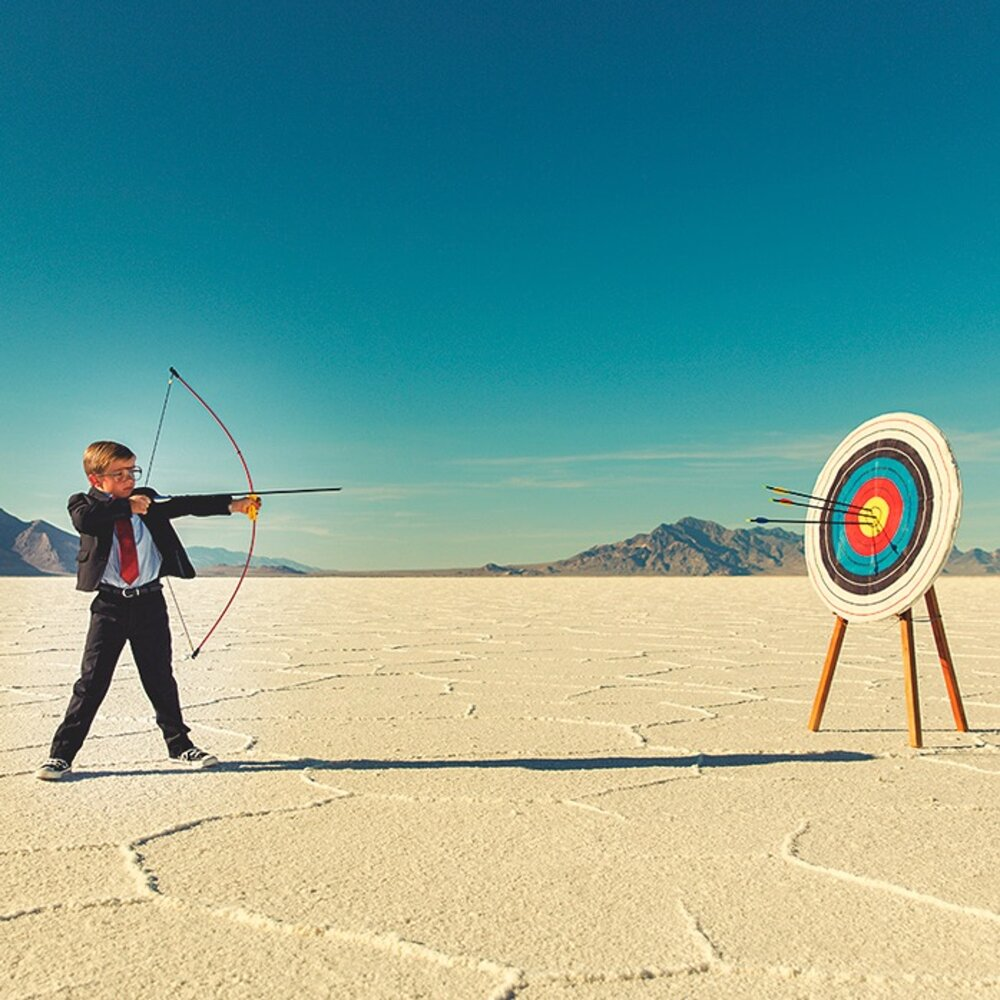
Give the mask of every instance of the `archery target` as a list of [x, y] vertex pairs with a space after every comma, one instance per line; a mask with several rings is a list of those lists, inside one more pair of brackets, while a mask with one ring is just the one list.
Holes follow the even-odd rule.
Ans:
[[813, 491], [823, 506], [809, 512], [805, 543], [807, 567], [811, 579], [822, 599], [837, 615], [849, 621], [876, 620], [904, 612], [925, 595], [944, 566], [953, 547], [961, 511], [962, 490], [957, 465], [946, 438], [932, 422], [912, 413], [891, 413], [871, 419], [856, 429], [837, 447], [821, 471]]

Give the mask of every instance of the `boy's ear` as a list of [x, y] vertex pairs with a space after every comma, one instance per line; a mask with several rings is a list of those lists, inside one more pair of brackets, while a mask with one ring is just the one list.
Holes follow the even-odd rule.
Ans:
[[94, 487], [98, 487], [99, 477], [94, 474], [88, 474], [87, 478], [89, 483]]

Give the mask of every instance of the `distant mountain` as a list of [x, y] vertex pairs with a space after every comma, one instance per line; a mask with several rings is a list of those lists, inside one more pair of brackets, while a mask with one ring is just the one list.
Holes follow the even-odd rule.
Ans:
[[673, 524], [662, 524], [647, 534], [640, 534], [621, 542], [597, 546], [553, 565], [552, 572], [571, 572], [581, 574], [629, 574], [691, 576], [725, 575], [734, 576], [765, 574], [800, 575], [806, 572], [803, 537], [781, 529], [728, 529], [715, 522], [686, 517]]
[[76, 557], [79, 546], [77, 537], [41, 520], [24, 522], [0, 509], [0, 575], [34, 576], [75, 573]]
[[943, 572], [950, 575], [990, 575], [1000, 573], [1000, 549], [995, 550], [991, 553], [979, 548], [974, 548], [964, 552], [954, 548]]
[[[240, 572], [246, 560], [246, 553], [218, 547], [189, 546], [186, 550], [192, 563], [199, 572], [203, 571], [207, 574], [225, 575], [230, 568]], [[254, 556], [251, 561], [251, 570], [271, 571], [279, 573], [308, 574], [323, 572], [317, 568], [288, 559], [259, 556]]]
[[[623, 541], [598, 545], [566, 559], [550, 563], [507, 566], [491, 563], [478, 570], [479, 575], [593, 575], [738, 576], [761, 575], [802, 575], [806, 573], [803, 536], [781, 529], [728, 529], [714, 522], [685, 517], [674, 524], [662, 524], [649, 533], [636, 535]], [[943, 572], [949, 575], [983, 575], [1000, 574], [1000, 549], [990, 553], [978, 548], [963, 552], [955, 548]]]
[[780, 529], [728, 529], [714, 522], [687, 517], [673, 524], [662, 524], [649, 533], [635, 535], [623, 541], [597, 545], [566, 559], [550, 563], [508, 567], [490, 563], [484, 569], [488, 574], [523, 575], [581, 575], [706, 576], [801, 575], [806, 572], [802, 536]]

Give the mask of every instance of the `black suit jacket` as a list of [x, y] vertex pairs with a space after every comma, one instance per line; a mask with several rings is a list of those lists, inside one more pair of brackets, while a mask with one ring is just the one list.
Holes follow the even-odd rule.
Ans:
[[[77, 590], [95, 591], [102, 578], [109, 558], [114, 532], [114, 521], [132, 515], [128, 499], [113, 499], [93, 487], [88, 493], [76, 493], [68, 499], [68, 508], [71, 519], [81, 537], [80, 550], [77, 557]], [[162, 558], [160, 576], [195, 577], [195, 570], [170, 522], [174, 518], [187, 515], [206, 516], [229, 514], [230, 495], [180, 496], [151, 504], [143, 519]], [[154, 497], [156, 491], [138, 487], [133, 493]]]

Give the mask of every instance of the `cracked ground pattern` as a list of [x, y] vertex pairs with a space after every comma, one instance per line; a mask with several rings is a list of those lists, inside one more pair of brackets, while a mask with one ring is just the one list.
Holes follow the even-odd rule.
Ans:
[[[0, 580], [0, 997], [298, 997], [658, 1000], [670, 998], [1000, 997], [1000, 660], [996, 612], [1000, 580], [942, 579], [938, 590], [972, 732], [955, 733], [928, 623], [916, 620], [925, 748], [909, 749], [896, 621], [850, 627], [820, 733], [805, 728], [832, 624], [805, 579], [325, 579], [248, 581], [233, 611], [198, 660], [177, 658], [176, 671], [192, 737], [223, 760], [214, 771], [184, 772], [170, 767], [128, 653], [71, 776], [57, 784], [34, 780], [77, 673], [88, 602], [66, 579]], [[209, 579], [176, 587], [193, 631], [212, 620], [232, 582]]]

